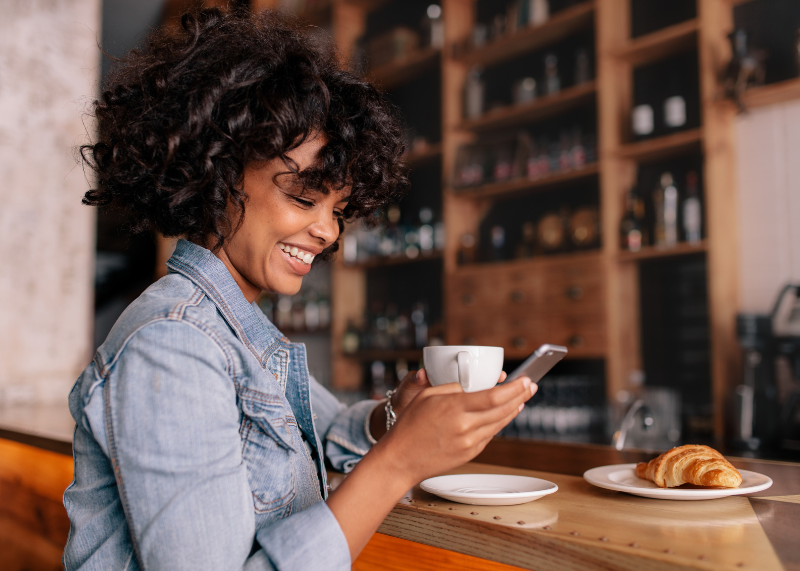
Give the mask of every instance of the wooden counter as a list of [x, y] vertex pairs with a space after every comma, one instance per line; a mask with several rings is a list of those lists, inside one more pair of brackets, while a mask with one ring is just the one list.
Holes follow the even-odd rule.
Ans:
[[[604, 446], [583, 446], [497, 439], [478, 459], [493, 463], [471, 463], [449, 473], [498, 473], [528, 475], [549, 480], [559, 485], [559, 492], [519, 506], [471, 506], [446, 501], [415, 487], [388, 516], [354, 567], [357, 571], [376, 569], [420, 569], [420, 557], [440, 557], [437, 569], [529, 569], [544, 570], [630, 569], [717, 569], [800, 570], [800, 465], [765, 461], [731, 459], [737, 467], [767, 474], [775, 480], [772, 488], [756, 494], [703, 501], [669, 501], [648, 499], [601, 489], [586, 483], [581, 476], [587, 468], [650, 459], [655, 455], [631, 451], [619, 452]], [[428, 547], [426, 553], [413, 554], [417, 543]], [[449, 556], [435, 553], [444, 549]]]
[[[553, 481], [559, 486], [559, 492], [520, 506], [470, 506], [449, 502], [415, 488], [393, 509], [353, 567], [356, 571], [459, 570], [510, 571], [514, 569], [604, 569], [744, 569], [800, 571], [800, 464], [731, 458], [735, 466], [769, 475], [775, 482], [770, 489], [752, 495], [693, 502], [652, 500], [592, 487], [580, 477], [585, 470], [598, 466], [648, 460], [655, 455], [639, 451], [618, 451], [606, 446], [575, 445], [496, 438], [474, 462], [451, 473], [475, 472], [525, 474]], [[72, 475], [70, 418], [64, 417], [47, 433], [31, 434], [10, 417], [2, 417], [0, 427], [0, 569], [56, 569], [69, 526], [60, 498]], [[20, 416], [30, 420], [35, 410]], [[39, 411], [53, 419], [53, 411]]]

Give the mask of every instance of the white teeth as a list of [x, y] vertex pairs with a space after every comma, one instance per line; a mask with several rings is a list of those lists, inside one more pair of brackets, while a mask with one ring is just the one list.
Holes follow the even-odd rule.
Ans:
[[303, 262], [307, 264], [311, 264], [316, 255], [304, 252], [296, 247], [291, 247], [285, 244], [279, 243], [278, 246], [281, 250]]

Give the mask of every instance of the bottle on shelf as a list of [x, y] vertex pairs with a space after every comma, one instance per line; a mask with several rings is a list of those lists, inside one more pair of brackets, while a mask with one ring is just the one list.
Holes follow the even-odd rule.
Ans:
[[575, 61], [574, 84], [579, 85], [590, 81], [591, 77], [590, 66], [589, 51], [585, 48], [580, 48], [576, 50]]
[[632, 122], [631, 126], [635, 138], [640, 139], [654, 135], [655, 125], [655, 121], [654, 112], [652, 104], [651, 89], [649, 82], [642, 82], [644, 83], [634, 85], [635, 90], [634, 97], [634, 106], [632, 110]]
[[491, 261], [501, 261], [504, 259], [505, 239], [505, 230], [503, 226], [499, 225], [495, 225], [490, 229], [491, 249]]
[[586, 148], [584, 144], [584, 140], [580, 127], [576, 126], [572, 132], [572, 136], [570, 154], [570, 164], [572, 168], [581, 168], [587, 164], [587, 157]]
[[549, 0], [523, 0], [523, 4], [527, 4], [529, 16], [528, 23], [533, 26], [538, 26], [543, 24], [550, 18], [550, 11]]
[[621, 235], [621, 248], [633, 252], [639, 252], [644, 245], [647, 245], [647, 234], [645, 224], [644, 203], [637, 191], [636, 187], [632, 187], [626, 195], [625, 200], [625, 213], [623, 216], [620, 227]]
[[277, 303], [276, 322], [277, 320], [276, 326], [280, 329], [286, 329], [291, 327], [292, 321], [292, 305], [293, 307], [291, 296], [280, 295]]
[[310, 291], [306, 297], [304, 307], [304, 325], [306, 330], [311, 331], [315, 331], [320, 328], [320, 313], [319, 309], [318, 296], [315, 291]]
[[374, 361], [371, 365], [370, 369], [371, 377], [371, 386], [370, 393], [373, 398], [381, 398], [385, 394], [386, 388], [386, 365], [381, 361]]
[[413, 305], [411, 316], [411, 320], [414, 326], [414, 334], [415, 344], [417, 348], [424, 348], [428, 343], [428, 326], [425, 308], [425, 303], [419, 302]]
[[653, 199], [655, 216], [654, 241], [656, 246], [663, 247], [674, 247], [678, 241], [677, 213], [678, 209], [678, 191], [674, 184], [673, 176], [670, 172], [666, 172], [661, 175], [660, 186], [653, 192]]
[[559, 92], [561, 88], [561, 81], [558, 69], [558, 57], [552, 52], [545, 55], [545, 93], [548, 95], [552, 95]]
[[472, 119], [480, 117], [484, 113], [485, 85], [482, 76], [482, 69], [478, 66], [474, 66], [469, 72], [466, 79], [464, 89], [464, 114], [467, 119]]
[[682, 208], [683, 228], [685, 241], [691, 243], [697, 243], [701, 241], [702, 237], [702, 208], [698, 186], [698, 179], [696, 171], [688, 171], [686, 178], [686, 190]]
[[519, 104], [528, 103], [535, 100], [536, 96], [536, 88], [537, 90], [536, 80], [532, 77], [525, 77], [515, 82], [512, 90], [513, 100], [515, 104]]
[[434, 3], [429, 5], [423, 18], [421, 24], [423, 45], [433, 48], [441, 48], [444, 43], [444, 24], [442, 16], [442, 10], [439, 4]]
[[349, 320], [342, 338], [342, 351], [346, 354], [354, 354], [358, 352], [360, 344], [360, 335], [358, 330], [353, 321]]
[[663, 118], [665, 127], [668, 132], [680, 129], [685, 126], [687, 121], [686, 104], [682, 86], [680, 69], [672, 65], [669, 75], [669, 89], [666, 93], [666, 97], [663, 102]]
[[516, 249], [515, 256], [517, 258], [530, 258], [534, 256], [536, 251], [536, 227], [534, 222], [530, 221], [526, 221], [522, 226], [521, 231], [522, 237]]

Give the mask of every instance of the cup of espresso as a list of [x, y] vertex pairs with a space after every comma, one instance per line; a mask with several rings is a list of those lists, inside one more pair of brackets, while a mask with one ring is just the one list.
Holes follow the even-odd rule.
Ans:
[[423, 348], [423, 362], [429, 380], [432, 385], [436, 386], [448, 383], [460, 383], [465, 392], [472, 392], [489, 389], [497, 384], [501, 373], [504, 359], [504, 351], [502, 347], [479, 346], [432, 346]]

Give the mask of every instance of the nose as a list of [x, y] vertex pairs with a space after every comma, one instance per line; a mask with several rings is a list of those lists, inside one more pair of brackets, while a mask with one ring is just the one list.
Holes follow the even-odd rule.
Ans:
[[324, 243], [324, 248], [335, 242], [339, 235], [339, 227], [337, 219], [334, 216], [332, 210], [323, 209], [320, 216], [309, 228], [309, 232], [313, 237], [318, 239]]

